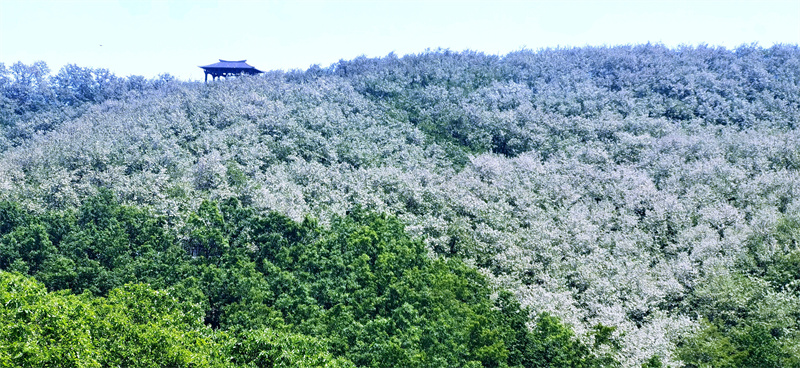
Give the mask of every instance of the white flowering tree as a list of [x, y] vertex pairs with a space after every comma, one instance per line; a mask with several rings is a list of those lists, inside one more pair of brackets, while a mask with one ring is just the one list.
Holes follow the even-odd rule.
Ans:
[[[397, 215], [411, 233], [425, 240], [433, 257], [459, 257], [481, 269], [497, 289], [511, 289], [523, 306], [561, 317], [587, 342], [605, 330], [612, 355], [628, 368], [657, 362], [674, 365], [700, 358], [677, 345], [714, 350], [700, 341], [739, 336], [715, 324], [715, 314], [746, 309], [735, 318], [772, 322], [778, 351], [798, 351], [797, 274], [769, 274], [770, 264], [791, 269], [799, 247], [792, 225], [800, 216], [800, 51], [796, 46], [743, 46], [734, 50], [705, 46], [670, 49], [657, 44], [626, 47], [524, 50], [501, 57], [441, 50], [403, 57], [361, 58], [303, 72], [274, 72], [202, 85], [165, 80], [146, 82], [130, 79], [127, 93], [95, 103], [61, 122], [42, 114], [17, 115], [19, 80], [3, 66], [1, 115], [15, 118], [13, 125], [4, 121], [0, 158], [0, 199], [14, 200], [35, 211], [74, 207], [101, 188], [110, 188], [128, 203], [149, 206], [168, 217], [199, 206], [204, 200], [233, 198], [264, 211], [276, 210], [298, 221], [309, 214], [324, 223], [357, 207]], [[99, 73], [70, 66], [55, 77], [66, 96], [79, 101], [83, 80], [114, 80]], [[31, 127], [44, 120], [58, 122], [22, 135], [11, 132], [21, 126]]]

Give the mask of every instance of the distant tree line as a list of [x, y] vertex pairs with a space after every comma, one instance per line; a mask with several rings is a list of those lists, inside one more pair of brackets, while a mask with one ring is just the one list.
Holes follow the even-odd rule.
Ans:
[[18, 62], [8, 66], [0, 62], [0, 125], [12, 144], [21, 142], [37, 131], [46, 131], [66, 120], [80, 116], [89, 105], [101, 103], [107, 100], [121, 100], [130, 92], [139, 93], [158, 88], [176, 79], [167, 73], [153, 79], [147, 79], [141, 76], [118, 77], [106, 69], [81, 67], [73, 64], [64, 65], [54, 76], [46, 63], [39, 61], [29, 65]]

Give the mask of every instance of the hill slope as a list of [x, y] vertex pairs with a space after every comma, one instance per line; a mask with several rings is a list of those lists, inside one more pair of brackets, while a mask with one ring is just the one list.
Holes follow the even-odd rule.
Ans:
[[20, 97], [19, 78], [4, 77], [3, 132], [5, 139], [0, 164], [0, 196], [36, 211], [73, 208], [102, 188], [111, 188], [125, 203], [148, 206], [181, 224], [181, 213], [196, 209], [203, 200], [234, 198], [261, 211], [275, 210], [297, 220], [311, 214], [324, 224], [356, 207], [394, 214], [438, 256], [461, 258], [478, 267], [496, 287], [512, 290], [524, 307], [559, 316], [585, 338], [596, 325], [616, 327], [611, 337], [620, 347], [618, 357], [624, 366], [639, 366], [655, 355], [668, 362], [724, 358], [723, 340], [736, 351], [749, 344], [740, 337], [763, 329], [784, 355], [798, 352], [800, 282], [797, 275], [800, 211], [800, 50], [797, 46], [668, 49], [657, 44], [626, 47], [562, 49], [518, 52], [501, 57], [468, 52], [439, 51], [401, 57], [361, 58], [320, 68], [201, 84], [162, 80], [143, 87], [129, 83], [115, 92], [69, 104], [57, 81], [35, 84], [25, 98]]

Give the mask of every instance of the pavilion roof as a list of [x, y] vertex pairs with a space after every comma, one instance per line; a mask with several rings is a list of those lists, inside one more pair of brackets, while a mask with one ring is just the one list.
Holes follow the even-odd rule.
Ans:
[[263, 73], [263, 72], [250, 65], [246, 63], [246, 60], [231, 61], [220, 59], [218, 63], [216, 63], [204, 66], [200, 66], [200, 68], [207, 69], [215, 69], [232, 70], [246, 70], [252, 73]]

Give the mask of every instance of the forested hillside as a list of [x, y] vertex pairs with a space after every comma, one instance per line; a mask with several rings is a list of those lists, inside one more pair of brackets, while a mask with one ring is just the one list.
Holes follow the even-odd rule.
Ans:
[[[74, 366], [273, 366], [447, 366], [800, 367], [800, 49], [797, 45], [744, 46], [731, 50], [707, 46], [671, 48], [650, 45], [522, 51], [500, 56], [441, 50], [400, 57], [360, 58], [328, 66], [203, 83], [115, 76], [105, 70], [67, 66], [52, 76], [44, 64], [0, 66], [0, 223], [0, 316], [0, 363], [40, 366], [49, 359], [74, 362]], [[153, 345], [151, 363], [129, 363], [147, 347]], [[65, 347], [86, 348], [79, 359]], [[44, 355], [43, 340], [54, 346]]]

